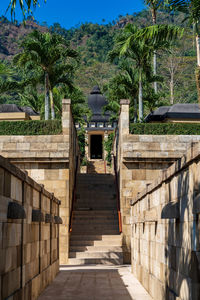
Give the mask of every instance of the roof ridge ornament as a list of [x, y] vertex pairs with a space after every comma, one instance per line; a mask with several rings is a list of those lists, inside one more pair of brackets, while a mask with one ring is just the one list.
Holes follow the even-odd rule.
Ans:
[[98, 85], [97, 85], [95, 86], [94, 86], [90, 94], [101, 94], [101, 93], [100, 89]]

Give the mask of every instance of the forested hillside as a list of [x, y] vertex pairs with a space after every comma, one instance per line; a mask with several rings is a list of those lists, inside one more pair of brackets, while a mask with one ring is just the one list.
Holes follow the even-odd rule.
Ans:
[[[114, 38], [127, 23], [132, 23], [142, 28], [152, 24], [152, 17], [148, 10], [143, 11], [132, 15], [119, 16], [118, 19], [108, 24], [98, 24], [86, 23], [67, 30], [58, 23], [48, 27], [46, 23], [41, 24], [29, 18], [25, 26], [16, 22], [14, 23], [9, 22], [5, 17], [1, 17], [0, 22], [0, 59], [12, 63], [13, 56], [20, 51], [19, 44], [22, 39], [34, 29], [37, 29], [43, 32], [48, 31], [52, 33], [57, 33], [63, 36], [67, 40], [71, 42], [71, 46], [80, 53], [80, 59], [79, 68], [76, 72], [75, 79], [76, 84], [85, 94], [89, 93], [93, 85], [98, 84], [102, 89], [114, 75], [118, 73], [118, 66], [110, 63], [107, 59], [108, 52], [113, 48], [114, 42]], [[197, 102], [197, 96], [194, 73], [196, 64], [196, 56], [195, 43], [192, 32], [192, 28], [187, 27], [183, 37], [170, 52], [158, 51], [158, 75], [162, 76], [162, 82], [159, 83], [159, 99], [158, 104], [169, 104], [171, 99], [172, 103], [181, 102]], [[158, 24], [173, 24], [181, 26], [187, 26], [182, 23], [184, 16], [181, 12], [174, 15], [159, 10], [157, 18]]]

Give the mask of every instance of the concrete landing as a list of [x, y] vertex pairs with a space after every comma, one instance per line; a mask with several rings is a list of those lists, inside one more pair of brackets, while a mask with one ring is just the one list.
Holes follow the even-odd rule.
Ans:
[[68, 266], [60, 268], [60, 272], [53, 282], [40, 296], [38, 300], [112, 300], [153, 300], [135, 277], [130, 273], [130, 266], [125, 265], [119, 266], [86, 265], [82, 266]]

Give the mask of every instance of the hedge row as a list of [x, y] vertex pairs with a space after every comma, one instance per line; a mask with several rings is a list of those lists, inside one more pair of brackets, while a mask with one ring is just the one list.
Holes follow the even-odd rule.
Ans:
[[200, 124], [180, 123], [139, 123], [137, 124], [131, 124], [130, 127], [130, 131], [132, 134], [141, 135], [200, 135]]
[[33, 121], [1, 121], [0, 124], [0, 135], [54, 135], [61, 134], [62, 132], [62, 125], [60, 120], [50, 120], [46, 121], [42, 120], [37, 120]]

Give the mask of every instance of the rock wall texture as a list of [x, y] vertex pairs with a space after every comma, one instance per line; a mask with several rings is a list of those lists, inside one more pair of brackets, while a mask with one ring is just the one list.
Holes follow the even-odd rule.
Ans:
[[114, 154], [117, 159], [119, 184], [120, 190], [120, 200], [122, 219], [123, 239], [124, 261], [126, 263], [130, 263], [131, 257], [131, 237], [130, 214], [130, 198], [135, 197], [157, 178], [159, 177], [163, 170], [165, 170], [185, 154], [192, 144], [192, 143], [200, 141], [200, 136], [196, 135], [191, 136], [183, 135], [135, 135], [129, 133], [129, 100], [121, 100], [121, 109], [119, 121], [119, 126], [114, 146]]
[[131, 202], [131, 233], [132, 255], [132, 269], [133, 273], [144, 286], [153, 298], [158, 300], [165, 299], [195, 300], [200, 299], [200, 222], [199, 218], [200, 210], [200, 142], [192, 146], [185, 155], [166, 170], [161, 173], [160, 177], [145, 189], [135, 198]]
[[54, 278], [58, 272], [59, 268], [59, 224], [61, 220], [59, 216], [59, 209], [60, 201], [52, 194], [48, 192], [25, 173], [10, 163], [4, 158], [0, 156], [0, 299], [31, 300], [37, 299], [38, 296], [42, 291]]
[[44, 185], [47, 190], [55, 194], [55, 196], [61, 200], [60, 215], [63, 219], [63, 223], [60, 227], [60, 264], [67, 264], [69, 248], [69, 221], [72, 202], [72, 195], [74, 184], [74, 175], [77, 163], [78, 149], [78, 142], [71, 112], [71, 101], [64, 98], [62, 108], [62, 125], [63, 131], [62, 135], [40, 136], [0, 136], [0, 155], [8, 158], [10, 162], [14, 164], [21, 169], [26, 170], [29, 176], [39, 183]]

